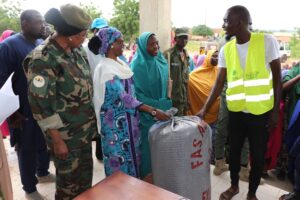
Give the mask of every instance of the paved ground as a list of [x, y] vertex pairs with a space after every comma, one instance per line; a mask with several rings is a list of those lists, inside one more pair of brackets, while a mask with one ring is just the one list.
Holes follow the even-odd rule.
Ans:
[[[286, 181], [281, 181], [277, 180], [275, 176], [270, 173], [271, 176], [266, 181], [267, 184], [260, 186], [257, 193], [258, 198], [262, 200], [277, 200], [280, 196], [288, 191], [292, 190], [291, 184]], [[13, 148], [9, 147], [9, 140], [5, 138], [4, 143], [6, 148], [10, 170], [15, 200], [24, 200], [24, 194], [20, 180], [17, 158], [16, 154]], [[214, 176], [212, 173], [213, 166], [211, 169], [211, 172], [212, 200], [218, 200], [220, 193], [229, 187], [230, 183], [229, 172], [224, 173], [219, 176]], [[43, 195], [49, 200], [54, 200], [55, 187], [55, 183], [47, 183], [45, 184], [38, 184], [38, 188], [39, 192]], [[104, 178], [104, 173], [103, 164], [94, 157], [94, 169], [93, 184], [97, 183]], [[240, 193], [233, 198], [233, 200], [239, 200], [246, 199], [248, 184], [244, 182], [240, 182]], [[51, 173], [56, 173], [52, 162], [51, 161], [50, 169]], [[95, 146], [93, 143], [93, 149]]]

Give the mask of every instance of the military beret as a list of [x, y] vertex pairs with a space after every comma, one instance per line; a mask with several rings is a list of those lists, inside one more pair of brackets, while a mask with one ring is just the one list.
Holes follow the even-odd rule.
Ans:
[[70, 4], [66, 4], [66, 5], [61, 6], [60, 10], [56, 9], [57, 8], [52, 8], [46, 12], [45, 17], [46, 22], [53, 25], [55, 29], [58, 33], [63, 35], [65, 36], [69, 36], [77, 34], [80, 32], [89, 28], [91, 20], [90, 16], [83, 10], [80, 8], [74, 5]]
[[74, 5], [70, 4], [65, 4], [60, 7], [60, 11], [63, 18], [66, 22], [68, 24], [77, 28], [82, 29], [88, 29], [90, 25], [91, 21], [91, 17], [82, 9]]

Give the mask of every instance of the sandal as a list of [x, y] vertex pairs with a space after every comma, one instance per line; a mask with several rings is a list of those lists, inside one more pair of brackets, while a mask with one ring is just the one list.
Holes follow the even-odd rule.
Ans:
[[239, 193], [239, 188], [235, 188], [237, 189], [235, 191], [234, 188], [230, 187], [230, 188], [225, 191], [226, 192], [221, 193], [220, 198], [219, 196], [219, 200], [231, 200], [233, 196], [234, 196]]
[[300, 199], [299, 195], [298, 197], [295, 193], [288, 193], [290, 194], [285, 194], [280, 197], [279, 200], [296, 200]]

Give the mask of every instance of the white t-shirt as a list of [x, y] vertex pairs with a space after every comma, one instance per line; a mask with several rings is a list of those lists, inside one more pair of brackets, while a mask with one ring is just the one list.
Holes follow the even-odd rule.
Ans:
[[[266, 66], [269, 71], [270, 67], [269, 63], [276, 59], [277, 59], [280, 57], [279, 52], [279, 45], [277, 41], [272, 35], [267, 34], [266, 33], [264, 37], [265, 43], [265, 58]], [[241, 66], [243, 69], [245, 68], [246, 58], [248, 51], [249, 43], [250, 41], [246, 42], [248, 43], [240, 44], [236, 44], [239, 57]], [[224, 50], [224, 46], [223, 46], [220, 51], [219, 56], [218, 67], [221, 68], [226, 68], [226, 64]]]

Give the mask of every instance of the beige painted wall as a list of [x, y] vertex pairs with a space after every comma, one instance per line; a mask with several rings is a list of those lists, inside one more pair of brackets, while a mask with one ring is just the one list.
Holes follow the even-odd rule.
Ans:
[[140, 0], [140, 33], [147, 32], [152, 32], [156, 34], [158, 38], [161, 50], [163, 51], [169, 48], [170, 47], [171, 39], [171, 0]]

